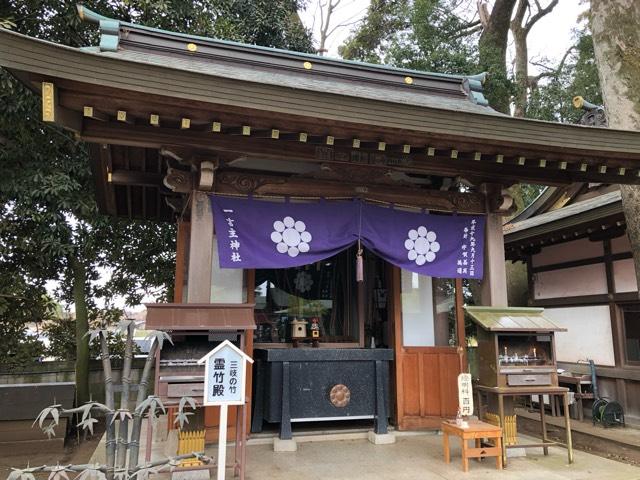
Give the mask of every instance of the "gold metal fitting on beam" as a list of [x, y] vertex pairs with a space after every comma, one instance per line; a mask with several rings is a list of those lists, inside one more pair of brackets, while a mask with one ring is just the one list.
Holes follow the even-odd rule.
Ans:
[[194, 53], [196, 52], [198, 48], [196, 44], [194, 43], [188, 43], [186, 47], [189, 52]]
[[404, 82], [409, 85], [412, 85], [414, 81], [412, 77], [411, 76], [407, 76], [404, 78]]
[[49, 82], [42, 82], [42, 120], [46, 122], [55, 122], [55, 88], [53, 83]]
[[303, 64], [304, 69], [309, 70], [311, 70], [313, 67], [312, 63], [308, 61], [305, 61]]

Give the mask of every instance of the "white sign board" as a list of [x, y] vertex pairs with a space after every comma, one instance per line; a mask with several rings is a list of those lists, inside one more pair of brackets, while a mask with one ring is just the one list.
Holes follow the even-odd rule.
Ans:
[[220, 406], [217, 476], [218, 480], [225, 480], [227, 420], [228, 405], [245, 405], [245, 390], [246, 368], [247, 362], [253, 363], [253, 359], [247, 355], [227, 339], [197, 362], [205, 365], [205, 387], [203, 401], [204, 406]]
[[472, 380], [471, 374], [467, 373], [461, 373], [458, 377], [458, 388], [459, 404], [460, 414], [463, 416], [472, 416], [474, 407], [473, 403]]
[[226, 405], [241, 405], [245, 403], [245, 390], [246, 368], [247, 362], [253, 363], [253, 359], [240, 350], [227, 339], [198, 361], [199, 365], [205, 363], [205, 376], [203, 405], [207, 406]]

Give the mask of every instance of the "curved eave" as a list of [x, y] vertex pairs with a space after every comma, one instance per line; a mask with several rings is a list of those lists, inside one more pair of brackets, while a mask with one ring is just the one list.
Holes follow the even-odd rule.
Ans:
[[612, 229], [617, 233], [624, 227], [624, 215], [619, 191], [615, 191], [590, 200], [580, 202], [515, 223], [504, 227], [504, 240], [508, 258], [514, 257], [513, 252], [531, 245], [547, 245], [569, 241], [587, 235], [598, 233], [605, 236], [607, 230]]
[[[540, 169], [550, 161], [586, 162], [593, 166], [604, 165], [609, 169], [626, 168], [626, 173], [616, 177], [617, 183], [637, 183], [640, 164], [640, 132], [626, 131], [560, 124], [466, 111], [462, 109], [435, 108], [359, 97], [357, 90], [341, 94], [279, 86], [146, 63], [140, 58], [135, 61], [54, 44], [0, 29], [0, 66], [48, 79], [63, 79], [91, 85], [109, 87], [126, 91], [167, 97], [205, 105], [231, 107], [236, 110], [259, 111], [269, 114], [285, 114], [337, 125], [351, 125], [364, 131], [372, 129], [421, 138], [426, 142], [446, 142], [454, 149], [457, 142], [475, 146], [484, 153], [529, 155], [537, 160], [522, 165], [522, 171]], [[559, 183], [572, 181], [568, 171], [559, 167], [555, 174]]]

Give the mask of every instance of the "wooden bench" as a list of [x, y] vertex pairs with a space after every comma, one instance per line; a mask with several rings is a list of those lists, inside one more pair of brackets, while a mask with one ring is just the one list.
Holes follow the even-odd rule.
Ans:
[[[496, 457], [496, 469], [502, 469], [502, 430], [500, 427], [476, 420], [469, 420], [467, 429], [457, 425], [454, 421], [444, 421], [441, 426], [443, 437], [443, 446], [445, 463], [450, 463], [450, 456], [449, 435], [455, 435], [461, 439], [462, 449], [463, 472], [467, 472], [469, 468], [469, 458], [475, 458]], [[483, 447], [482, 442], [483, 439], [492, 440], [493, 445]], [[475, 446], [471, 449], [468, 445], [469, 440], [475, 440]]]

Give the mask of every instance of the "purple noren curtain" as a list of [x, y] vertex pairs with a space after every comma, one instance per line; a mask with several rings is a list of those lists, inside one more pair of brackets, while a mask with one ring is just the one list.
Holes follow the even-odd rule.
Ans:
[[360, 238], [365, 247], [392, 264], [423, 275], [448, 278], [482, 278], [485, 216], [424, 214], [371, 205], [361, 201], [321, 201], [309, 203], [276, 202], [211, 196], [221, 268], [288, 268], [314, 263], [334, 255], [353, 244]]

